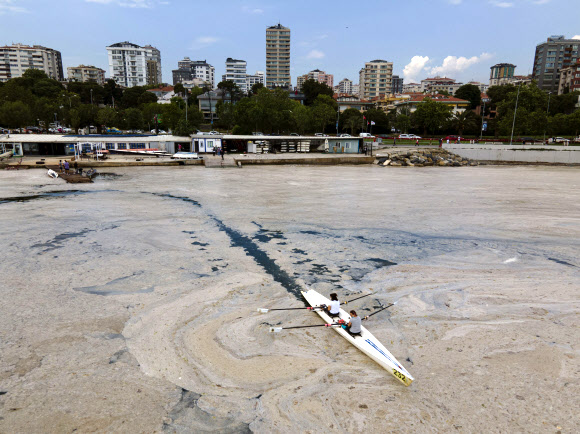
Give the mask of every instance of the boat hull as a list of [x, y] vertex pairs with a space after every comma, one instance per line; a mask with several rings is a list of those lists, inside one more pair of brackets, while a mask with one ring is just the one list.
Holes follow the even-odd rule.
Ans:
[[[398, 380], [406, 386], [410, 385], [414, 379], [411, 375], [386, 348], [382, 345], [378, 339], [363, 326], [360, 336], [353, 337], [345, 330], [341, 327], [335, 325], [333, 329], [344, 338], [377, 363], [393, 375]], [[308, 291], [302, 291], [302, 295], [312, 307], [319, 306], [323, 304], [329, 305], [331, 301], [316, 291], [312, 289]], [[333, 319], [321, 309], [315, 310], [326, 323], [330, 324], [338, 320], [338, 318]], [[348, 322], [350, 315], [342, 309], [340, 311], [340, 318]]]

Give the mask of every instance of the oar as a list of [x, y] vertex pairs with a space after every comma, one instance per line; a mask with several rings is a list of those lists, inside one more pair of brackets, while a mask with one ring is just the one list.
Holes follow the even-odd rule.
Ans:
[[326, 327], [339, 326], [342, 324], [319, 324], [317, 325], [298, 326], [288, 327], [270, 327], [269, 332], [272, 333], [277, 333], [283, 331], [281, 330], [296, 329], [304, 328], [319, 327]]
[[355, 298], [351, 300], [346, 301], [341, 303], [341, 305], [344, 305], [354, 301], [368, 296], [373, 295], [373, 293], [369, 293], [371, 294], [368, 294]]
[[376, 311], [371, 314], [364, 317], [363, 320], [365, 320], [374, 315], [378, 313], [395, 305], [396, 303], [397, 302], [393, 303], [392, 303]]
[[280, 308], [270, 309], [262, 308], [258, 308], [257, 311], [261, 313], [267, 313], [270, 311], [276, 311], [295, 310], [305, 310], [303, 309], [310, 310], [318, 309], [321, 307], [312, 307], [308, 306], [310, 307], [306, 307], [286, 308]]

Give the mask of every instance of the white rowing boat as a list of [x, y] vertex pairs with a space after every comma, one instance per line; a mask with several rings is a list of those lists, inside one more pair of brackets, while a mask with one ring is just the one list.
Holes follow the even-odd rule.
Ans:
[[[334, 329], [348, 341], [380, 365], [406, 386], [410, 385], [414, 379], [412, 376], [382, 344], [378, 339], [363, 326], [360, 336], [354, 337], [341, 327], [335, 325]], [[320, 306], [321, 304], [330, 305], [330, 300], [325, 297], [316, 291], [312, 289], [306, 292], [302, 290], [302, 295], [312, 307]], [[339, 318], [333, 319], [321, 309], [315, 310], [328, 325], [332, 323]], [[350, 316], [347, 312], [342, 309], [340, 311], [340, 319], [344, 320], [348, 323]]]

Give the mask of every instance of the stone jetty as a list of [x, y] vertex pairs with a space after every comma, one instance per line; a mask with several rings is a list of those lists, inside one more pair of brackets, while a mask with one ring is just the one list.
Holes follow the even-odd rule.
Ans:
[[464, 166], [476, 166], [480, 164], [473, 160], [466, 159], [451, 153], [444, 149], [438, 148], [431, 148], [427, 149], [421, 149], [411, 150], [407, 149], [395, 150], [390, 150], [386, 153], [382, 152], [377, 158], [377, 164], [384, 166], [398, 166], [413, 167], [436, 166], [451, 166], [455, 167]]

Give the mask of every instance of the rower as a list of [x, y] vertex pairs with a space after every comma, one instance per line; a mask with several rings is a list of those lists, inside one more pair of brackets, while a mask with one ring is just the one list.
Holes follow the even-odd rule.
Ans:
[[331, 318], [335, 318], [340, 316], [340, 303], [338, 299], [338, 297], [336, 293], [331, 293], [330, 296], [330, 306], [324, 305], [321, 306], [325, 313], [327, 313]]
[[342, 324], [342, 328], [346, 330], [352, 337], [361, 336], [361, 330], [362, 332], [361, 325], [362, 319], [357, 316], [356, 310], [351, 310], [350, 313], [351, 317], [347, 324]]

